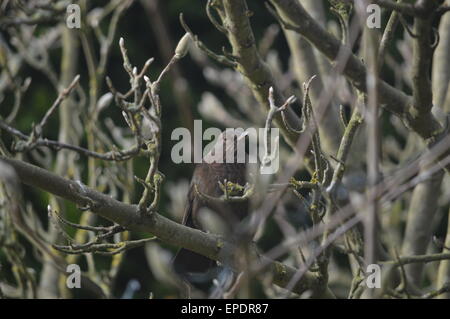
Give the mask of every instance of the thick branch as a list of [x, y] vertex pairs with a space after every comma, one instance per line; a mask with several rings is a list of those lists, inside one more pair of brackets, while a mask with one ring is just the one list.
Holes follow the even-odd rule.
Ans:
[[417, 16], [423, 14], [423, 10], [420, 6], [416, 6], [412, 4], [406, 3], [396, 2], [396, 0], [392, 1], [393, 0], [371, 0], [370, 2], [378, 5], [387, 9], [396, 11], [403, 14], [407, 14], [413, 16]]
[[[440, 170], [428, 180], [416, 186], [411, 197], [406, 228], [403, 241], [402, 254], [407, 256], [412, 255], [418, 255], [426, 253], [427, 248], [432, 236], [433, 229], [432, 224], [433, 219], [438, 209], [438, 200], [441, 194], [441, 185], [444, 174]], [[404, 267], [409, 281], [418, 286], [422, 278], [423, 264], [417, 264]], [[421, 171], [426, 171], [426, 167]]]
[[450, 103], [445, 104], [446, 96], [450, 96], [448, 88], [450, 81], [450, 65], [448, 62], [450, 59], [450, 15], [448, 14], [441, 19], [438, 31], [439, 37], [439, 44], [435, 50], [433, 59], [432, 82], [433, 98], [434, 104], [441, 108], [446, 112], [450, 112]]
[[413, 256], [409, 256], [401, 257], [397, 260], [385, 261], [380, 262], [381, 264], [386, 265], [395, 265], [397, 266], [410, 264], [417, 263], [426, 263], [438, 261], [446, 260], [450, 259], [450, 253], [441, 253], [439, 254], [419, 255]]
[[[432, 17], [429, 16], [425, 18], [416, 18], [414, 24], [414, 33], [417, 37], [413, 42], [413, 62], [412, 71], [413, 93], [413, 106], [410, 110], [411, 120], [414, 127], [422, 127], [429, 126], [429, 129], [436, 132], [440, 130], [440, 125], [436, 122], [431, 114], [431, 109], [433, 105], [432, 100], [432, 93], [430, 71], [433, 52], [431, 40], [432, 28], [431, 23]], [[437, 8], [437, 1], [425, 1], [432, 6], [431, 10]], [[430, 3], [436, 3], [433, 5]]]
[[[218, 12], [221, 14], [224, 26], [228, 31], [228, 39], [232, 47], [232, 56], [236, 59], [237, 65], [237, 70], [244, 76], [260, 105], [264, 106], [265, 111], [269, 110], [268, 96], [269, 88], [274, 86], [276, 95], [277, 103], [285, 100], [279, 91], [270, 70], [260, 56], [256, 46], [255, 40], [248, 16], [250, 12], [244, 0], [223, 0], [223, 11]], [[275, 118], [276, 123], [286, 138], [288, 143], [293, 146], [297, 140], [298, 135], [288, 130], [283, 123], [279, 114]], [[288, 123], [293, 127], [299, 127], [300, 121], [293, 111], [289, 109], [286, 111]]]
[[[166, 243], [185, 248], [234, 267], [232, 260], [236, 250], [235, 246], [214, 235], [205, 233], [195, 229], [179, 224], [168, 219], [155, 212], [151, 214], [140, 214], [137, 206], [125, 204], [89, 188], [78, 181], [71, 181], [39, 167], [17, 160], [1, 156], [0, 159], [14, 167], [19, 178], [23, 183], [40, 189], [58, 196], [82, 206], [90, 206], [91, 211], [130, 230], [151, 233]], [[333, 294], [326, 286], [324, 287], [314, 274], [307, 273], [296, 284], [292, 291], [299, 294], [311, 290], [315, 297], [333, 298]], [[297, 271], [296, 269], [276, 261], [270, 260], [263, 256], [259, 256], [261, 261], [268, 264], [267, 268], [273, 276], [273, 282], [283, 288], [291, 279]], [[254, 255], [259, 255], [255, 250]]]
[[[319, 25], [312, 18], [304, 9], [298, 1], [288, 0], [271, 0], [282, 20], [294, 30], [301, 34], [326, 56], [330, 60], [332, 64], [336, 63], [339, 52], [347, 52], [349, 58], [344, 70], [344, 74], [353, 84], [357, 89], [363, 92], [367, 92], [366, 83], [366, 69], [361, 61], [345, 47], [341, 47], [341, 42]], [[441, 127], [431, 113], [423, 113], [420, 119], [414, 116], [414, 110], [412, 106], [412, 98], [381, 80], [380, 79], [378, 90], [381, 105], [389, 111], [401, 117], [405, 124], [425, 139], [436, 136], [437, 132], [436, 128]]]

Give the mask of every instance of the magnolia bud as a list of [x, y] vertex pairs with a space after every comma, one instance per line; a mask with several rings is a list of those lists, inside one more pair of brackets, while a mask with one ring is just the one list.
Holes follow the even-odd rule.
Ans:
[[113, 98], [113, 94], [109, 92], [100, 97], [97, 103], [97, 108], [99, 113], [100, 112], [104, 109], [109, 106]]
[[122, 111], [122, 115], [124, 118], [126, 122], [129, 127], [132, 127], [132, 124], [129, 118], [128, 117], [128, 116], [125, 111]]
[[188, 34], [190, 33], [186, 33], [179, 41], [175, 50], [175, 56], [177, 59], [181, 59], [182, 58], [188, 53], [189, 47], [191, 40], [191, 36]]

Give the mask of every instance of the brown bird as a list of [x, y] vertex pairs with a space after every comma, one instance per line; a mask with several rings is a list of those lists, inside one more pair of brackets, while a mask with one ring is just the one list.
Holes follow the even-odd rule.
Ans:
[[[219, 202], [206, 199], [204, 195], [217, 198], [223, 195], [224, 191], [220, 185], [226, 181], [243, 186], [246, 184], [246, 166], [247, 156], [238, 151], [241, 141], [245, 143], [245, 134], [237, 134], [227, 130], [218, 136], [214, 146], [211, 150], [196, 167], [194, 171], [189, 191], [182, 224], [194, 228], [206, 231], [202, 218], [206, 208], [213, 212], [226, 227], [228, 236], [233, 236], [233, 230], [238, 229], [237, 225], [248, 215], [249, 207], [248, 201], [234, 202]], [[186, 249], [180, 249], [174, 260], [174, 269], [180, 276], [191, 284], [201, 289], [206, 287], [218, 274], [218, 268], [215, 261]]]

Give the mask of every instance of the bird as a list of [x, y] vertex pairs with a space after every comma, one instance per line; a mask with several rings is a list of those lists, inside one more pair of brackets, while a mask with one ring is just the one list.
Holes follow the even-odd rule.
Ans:
[[[195, 167], [188, 193], [182, 224], [186, 226], [204, 231], [209, 231], [203, 221], [207, 210], [211, 212], [224, 224], [226, 231], [225, 233], [229, 240], [233, 240], [233, 231], [239, 229], [238, 224], [249, 215], [249, 204], [248, 200], [236, 202], [212, 201], [205, 197], [220, 198], [224, 193], [222, 185], [229, 182], [243, 186], [247, 184], [247, 164], [248, 158], [246, 154], [239, 153], [240, 142], [245, 140], [246, 133], [236, 133], [232, 130], [226, 130], [217, 137], [216, 142], [212, 148]], [[205, 291], [211, 284], [215, 278], [222, 277], [223, 267], [218, 266], [216, 262], [206, 257], [186, 249], [181, 248], [173, 260], [174, 270], [183, 280], [198, 289]]]

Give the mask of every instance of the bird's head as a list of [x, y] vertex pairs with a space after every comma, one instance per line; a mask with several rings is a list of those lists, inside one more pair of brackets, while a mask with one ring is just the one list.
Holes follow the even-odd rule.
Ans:
[[237, 163], [245, 163], [246, 159], [246, 151], [245, 138], [248, 134], [248, 132], [241, 129], [225, 129], [217, 138], [214, 145], [208, 153], [204, 157], [204, 161], [209, 164], [214, 163], [228, 163], [232, 164]]

